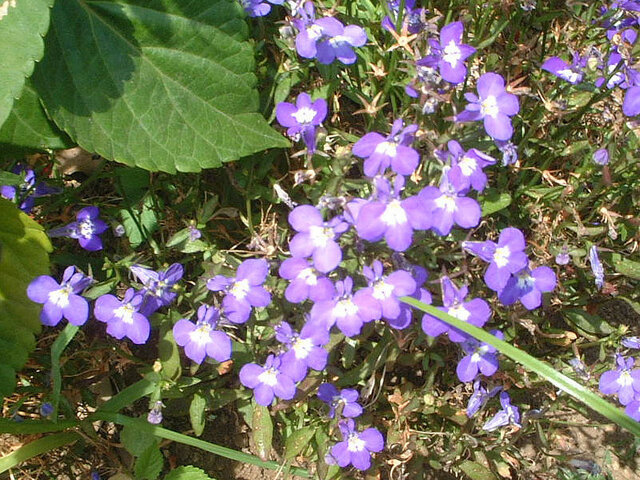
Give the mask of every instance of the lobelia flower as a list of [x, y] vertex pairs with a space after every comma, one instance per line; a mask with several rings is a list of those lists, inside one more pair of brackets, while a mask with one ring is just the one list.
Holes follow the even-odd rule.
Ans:
[[290, 281], [285, 291], [285, 298], [292, 303], [300, 303], [307, 299], [316, 302], [331, 299], [334, 293], [334, 285], [330, 280], [315, 269], [312, 262], [303, 258], [292, 257], [283, 261], [279, 269], [279, 276]]
[[593, 153], [592, 158], [594, 162], [595, 163], [602, 166], [607, 165], [609, 162], [609, 154], [607, 150], [607, 149], [602, 148], [597, 150]]
[[[424, 16], [428, 13], [428, 10], [420, 8], [415, 8], [415, 0], [405, 0], [405, 11], [403, 15], [403, 25], [406, 25], [408, 34], [415, 34], [419, 33], [424, 29], [425, 25], [423, 21]], [[395, 24], [400, 14], [400, 8], [401, 4], [400, 0], [390, 0], [386, 2], [395, 19], [393, 20], [388, 16], [384, 17], [381, 23], [382, 27], [389, 31], [395, 32], [397, 29]]]
[[630, 336], [632, 337], [623, 337], [621, 341], [621, 343], [624, 347], [634, 349], [640, 349], [640, 337], [634, 336]]
[[632, 86], [626, 90], [625, 97], [623, 103], [623, 113], [627, 116], [632, 117], [640, 114], [640, 86]]
[[147, 317], [149, 317], [160, 308], [168, 305], [174, 301], [177, 296], [177, 292], [173, 288], [182, 277], [184, 272], [182, 264], [174, 263], [165, 270], [155, 271], [139, 265], [131, 265], [130, 270], [139, 280], [145, 286], [141, 291], [144, 295], [144, 302], [139, 312]]
[[[479, 298], [475, 298], [465, 302], [468, 292], [468, 287], [465, 285], [459, 288], [446, 276], [442, 276], [440, 280], [442, 289], [442, 295], [443, 307], [437, 307], [442, 311], [458, 319], [478, 327], [484, 326], [491, 316], [491, 310], [487, 302]], [[459, 330], [449, 326], [449, 325], [436, 317], [429, 314], [425, 314], [422, 319], [422, 329], [428, 335], [434, 337], [444, 333], [448, 333], [450, 340], [454, 342], [461, 342], [466, 340], [468, 336]]]
[[99, 207], [91, 206], [81, 209], [76, 216], [76, 221], [65, 226], [50, 230], [47, 234], [51, 237], [67, 237], [77, 239], [81, 247], [86, 250], [91, 251], [101, 250], [103, 247], [102, 241], [99, 235], [103, 233], [108, 229], [108, 225], [99, 218]]
[[327, 273], [336, 268], [342, 259], [342, 250], [335, 240], [350, 227], [340, 216], [335, 217], [326, 223], [319, 210], [311, 205], [302, 205], [293, 209], [290, 213], [288, 219], [292, 227], [298, 232], [289, 242], [290, 251], [292, 256], [305, 258], [312, 255], [314, 267], [322, 273]]
[[622, 355], [616, 355], [616, 362], [619, 367], [615, 370], [610, 370], [603, 373], [600, 378], [599, 385], [599, 390], [605, 394], [617, 394], [619, 402], [623, 405], [627, 405], [634, 400], [634, 397], [640, 396], [640, 369], [632, 369], [636, 360], [632, 358], [625, 359]]
[[409, 145], [414, 141], [418, 125], [411, 124], [404, 127], [403, 119], [396, 119], [393, 124], [390, 134], [386, 137], [376, 132], [370, 132], [365, 135], [353, 145], [352, 150], [353, 154], [365, 159], [364, 166], [364, 172], [366, 176], [373, 177], [378, 174], [383, 174], [389, 166], [396, 173], [400, 175], [410, 175], [417, 168], [420, 158], [419, 153]]
[[564, 244], [559, 253], [555, 256], [555, 260], [556, 264], [561, 265], [567, 265], [570, 261], [570, 257], [568, 248], [566, 244]]
[[333, 325], [337, 325], [341, 332], [346, 336], [351, 337], [359, 334], [364, 324], [381, 318], [381, 308], [379, 304], [366, 289], [362, 289], [352, 294], [353, 280], [348, 276], [342, 281], [336, 281], [336, 293], [333, 299], [315, 303], [311, 310], [310, 315], [311, 324], [316, 328], [324, 328], [328, 332]]
[[79, 294], [92, 283], [93, 279], [84, 275], [80, 272], [76, 272], [76, 266], [69, 266], [65, 270], [60, 284], [50, 276], [43, 275], [32, 280], [27, 289], [27, 295], [30, 300], [44, 305], [40, 317], [42, 324], [49, 326], [56, 326], [62, 318], [66, 318], [71, 324], [78, 326], [82, 325], [87, 321], [89, 313], [88, 301]]
[[357, 469], [362, 471], [370, 469], [371, 464], [371, 453], [383, 451], [384, 445], [384, 439], [381, 433], [375, 428], [368, 428], [359, 433], [356, 429], [355, 422], [351, 419], [340, 421], [338, 426], [344, 440], [332, 446], [330, 453], [340, 467], [345, 467], [351, 464]]
[[180, 319], [173, 327], [173, 333], [176, 343], [184, 348], [186, 356], [196, 363], [201, 364], [207, 356], [212, 358], [219, 362], [223, 362], [229, 360], [231, 356], [232, 345], [229, 336], [224, 332], [216, 330], [220, 316], [218, 309], [212, 306], [202, 305], [198, 308], [197, 315], [197, 321], [195, 324], [187, 319]]
[[60, 193], [60, 189], [48, 186], [43, 182], [37, 182], [34, 170], [23, 165], [19, 164], [12, 169], [12, 173], [19, 175], [24, 174], [24, 180], [18, 185], [8, 185], [0, 186], [0, 196], [18, 204], [20, 209], [26, 213], [30, 213], [35, 203], [35, 199], [43, 196]]
[[40, 407], [40, 415], [45, 418], [51, 416], [54, 411], [54, 409], [53, 405], [49, 402], [44, 402]]
[[538, 308], [542, 303], [542, 293], [552, 291], [556, 285], [556, 276], [552, 269], [545, 266], [541, 266], [532, 270], [527, 267], [511, 275], [503, 290], [499, 292], [498, 299], [505, 305], [513, 305], [518, 299], [529, 311]]
[[518, 407], [512, 405], [509, 395], [505, 392], [500, 393], [500, 402], [503, 409], [498, 412], [490, 419], [485, 423], [482, 429], [490, 432], [507, 425], [514, 425], [521, 429], [520, 420], [520, 415]]
[[265, 16], [271, 11], [271, 7], [270, 3], [276, 5], [280, 5], [284, 3], [284, 0], [269, 0], [269, 3], [258, 0], [240, 0], [240, 3], [244, 9], [247, 14], [251, 17], [260, 17]]
[[325, 99], [320, 98], [312, 102], [311, 98], [308, 94], [303, 92], [298, 95], [295, 105], [287, 102], [280, 102], [276, 108], [276, 117], [280, 125], [288, 128], [287, 133], [290, 137], [294, 138], [299, 135], [307, 147], [309, 154], [313, 154], [316, 149], [316, 128], [325, 120], [327, 113], [327, 103]]
[[418, 197], [418, 201], [422, 204], [424, 209], [431, 217], [431, 229], [440, 235], [445, 236], [449, 234], [454, 224], [464, 228], [471, 228], [478, 225], [481, 217], [481, 208], [477, 201], [471, 198], [466, 197], [462, 191], [457, 190], [455, 186], [449, 179], [448, 173], [446, 169], [439, 186], [440, 187], [428, 186], [419, 192]]
[[390, 248], [395, 251], [404, 251], [410, 247], [413, 239], [413, 230], [426, 230], [432, 225], [429, 213], [420, 202], [417, 196], [411, 196], [401, 201], [400, 195], [405, 183], [404, 176], [395, 176], [393, 188], [385, 177], [376, 177], [374, 181], [376, 188], [376, 198], [370, 201], [350, 202], [348, 210], [355, 219], [354, 223], [359, 237], [370, 242], [380, 241], [384, 238]]
[[157, 425], [161, 423], [163, 419], [162, 408], [166, 406], [161, 401], [157, 401], [153, 403], [153, 404], [149, 412], [147, 417], [147, 421], [151, 424]]
[[498, 148], [502, 154], [502, 165], [505, 166], [509, 165], [514, 164], [518, 161], [518, 154], [516, 145], [509, 141], [500, 141], [496, 140], [495, 142]]
[[108, 294], [100, 296], [95, 302], [94, 311], [94, 315], [98, 320], [107, 324], [106, 332], [117, 339], [121, 339], [126, 336], [136, 344], [143, 344], [148, 340], [150, 332], [150, 326], [148, 318], [139, 312], [145, 297], [142, 293], [136, 292], [133, 288], [129, 288], [125, 293], [123, 300], [118, 300], [114, 295]]
[[409, 272], [402, 270], [395, 271], [387, 275], [383, 275], [383, 266], [380, 261], [375, 260], [371, 267], [363, 266], [363, 273], [368, 282], [369, 287], [363, 290], [369, 293], [371, 298], [379, 304], [382, 318], [386, 319], [392, 322], [396, 320], [403, 313], [402, 304], [399, 300], [399, 297], [413, 294], [416, 290], [417, 286], [416, 282]]
[[550, 57], [542, 64], [541, 68], [566, 81], [574, 85], [582, 82], [584, 76], [583, 72], [586, 65], [587, 59], [574, 52], [572, 63], [570, 64], [558, 57]]
[[483, 120], [485, 130], [489, 136], [497, 140], [507, 141], [514, 135], [510, 117], [519, 113], [519, 104], [516, 96], [505, 91], [505, 80], [498, 74], [491, 72], [484, 74], [478, 79], [477, 86], [478, 96], [472, 93], [466, 93], [465, 97], [469, 102], [464, 111], [457, 115], [456, 121], [463, 122]]
[[635, 399], [628, 404], [625, 409], [625, 413], [636, 421], [640, 421], [640, 394]]
[[317, 397], [329, 406], [328, 418], [334, 418], [337, 409], [340, 415], [350, 418], [354, 418], [360, 416], [363, 411], [362, 406], [357, 402], [359, 394], [355, 389], [343, 389], [339, 391], [333, 384], [327, 383], [322, 383], [318, 389]]
[[602, 289], [604, 285], [604, 269], [598, 255], [597, 248], [595, 245], [592, 245], [589, 252], [589, 256], [591, 268], [595, 278], [595, 283], [598, 289]]
[[483, 408], [490, 399], [503, 389], [501, 386], [496, 386], [489, 392], [484, 385], [479, 380], [475, 380], [473, 384], [473, 392], [469, 399], [466, 410], [466, 415], [470, 418]]
[[222, 304], [224, 314], [231, 322], [240, 324], [247, 321], [251, 313], [251, 307], [266, 307], [271, 301], [271, 296], [262, 285], [265, 281], [270, 267], [265, 259], [248, 259], [241, 263], [237, 270], [235, 278], [230, 278], [219, 274], [207, 281], [207, 288], [212, 291], [224, 291], [225, 293]]
[[449, 24], [442, 28], [440, 32], [440, 41], [433, 38], [429, 39], [431, 54], [422, 59], [423, 64], [435, 68], [437, 67], [442, 78], [446, 81], [455, 85], [463, 82], [466, 78], [467, 70], [465, 60], [476, 52], [476, 49], [468, 45], [462, 43], [462, 38], [464, 26], [462, 22], [458, 21]]
[[282, 361], [281, 372], [287, 375], [295, 382], [303, 380], [307, 374], [308, 368], [321, 371], [325, 368], [327, 363], [328, 353], [322, 346], [326, 345], [329, 341], [329, 334], [327, 330], [320, 328], [313, 328], [313, 324], [308, 324], [304, 326], [299, 334], [293, 330], [287, 322], [282, 322], [276, 329], [276, 339], [281, 342], [287, 345], [288, 350], [280, 356]]
[[280, 358], [273, 355], [269, 355], [266, 360], [264, 367], [253, 363], [246, 364], [240, 369], [239, 377], [242, 384], [246, 387], [253, 389], [256, 402], [262, 406], [270, 406], [275, 396], [285, 400], [291, 400], [295, 395], [296, 389], [295, 382], [288, 376], [281, 372], [282, 363]]
[[[456, 369], [456, 373], [461, 382], [468, 382], [474, 380], [479, 372], [488, 377], [493, 375], [497, 371], [499, 366], [498, 355], [495, 347], [479, 341], [474, 338], [467, 335], [467, 338], [459, 344], [463, 350], [467, 355], [462, 358], [458, 364]], [[501, 341], [504, 337], [503, 333], [496, 330], [489, 332]]]
[[448, 172], [448, 179], [459, 192], [471, 188], [479, 192], [483, 191], [487, 182], [487, 177], [483, 170], [483, 168], [496, 163], [496, 159], [474, 148], [465, 151], [457, 141], [452, 140], [447, 143], [448, 151], [436, 151], [436, 155], [445, 161], [450, 160], [451, 169]]
[[520, 230], [511, 226], [502, 230], [497, 243], [492, 241], [478, 242], [463, 242], [462, 245], [464, 249], [485, 261], [490, 263], [484, 275], [485, 284], [491, 289], [499, 293], [504, 288], [511, 277], [511, 274], [519, 271], [527, 267], [528, 263], [528, 259], [524, 250], [526, 246], [524, 236]]

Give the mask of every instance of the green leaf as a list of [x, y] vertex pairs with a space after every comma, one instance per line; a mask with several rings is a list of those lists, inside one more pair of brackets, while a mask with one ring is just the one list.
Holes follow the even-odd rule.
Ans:
[[567, 320], [578, 328], [588, 333], [606, 335], [611, 334], [614, 330], [602, 317], [590, 314], [589, 313], [577, 308], [571, 308], [564, 311], [563, 314]]
[[23, 178], [19, 175], [9, 172], [4, 171], [0, 171], [0, 185], [12, 186], [21, 184], [23, 182]]
[[52, 248], [48, 238], [44, 232], [42, 227], [22, 212], [11, 202], [0, 198], [0, 346], [2, 353], [0, 360], [0, 396], [11, 395], [15, 386], [15, 371], [21, 369], [26, 362], [28, 354], [35, 348], [34, 334], [40, 332], [41, 326], [39, 318], [40, 306], [27, 298], [26, 291], [29, 284], [36, 276], [47, 274], [49, 262], [48, 255]]
[[264, 461], [268, 459], [272, 448], [273, 430], [273, 424], [270, 413], [267, 407], [255, 404], [252, 416], [252, 437], [259, 457]]
[[618, 261], [614, 261], [614, 267], [617, 272], [628, 277], [633, 279], [640, 280], [640, 262], [637, 262], [623, 258]]
[[191, 425], [194, 431], [195, 435], [199, 437], [203, 433], [205, 425], [205, 411], [207, 404], [206, 400], [200, 393], [195, 393], [190, 404], [189, 412]]
[[136, 459], [134, 468], [135, 474], [135, 478], [138, 480], [154, 480], [158, 478], [162, 470], [164, 462], [164, 458], [156, 442], [150, 446]]
[[293, 431], [292, 434], [287, 437], [285, 444], [285, 451], [284, 456], [286, 461], [292, 460], [306, 448], [311, 440], [314, 436], [316, 429], [308, 426]]
[[157, 446], [157, 441], [154, 435], [149, 431], [138, 428], [133, 425], [125, 425], [120, 434], [120, 440], [126, 450], [134, 456], [140, 456], [148, 449], [153, 446]]
[[183, 466], [175, 469], [165, 476], [163, 480], [212, 480], [204, 471], [198, 468], [191, 466]]
[[4, 123], [12, 108], [14, 101], [21, 94], [25, 81], [32, 73], [35, 63], [42, 57], [44, 50], [44, 44], [42, 38], [49, 27], [49, 15], [53, 0], [36, 0], [22, 1], [11, 0], [2, 2], [0, 10], [0, 65], [2, 65], [2, 76], [0, 76], [0, 126]]
[[510, 194], [506, 193], [501, 193], [495, 190], [488, 190], [486, 194], [479, 199], [482, 209], [482, 215], [486, 216], [501, 210], [505, 208], [511, 204], [512, 200]]
[[34, 83], [51, 118], [85, 149], [128, 165], [136, 165], [149, 170], [197, 172], [272, 147], [287, 147], [288, 141], [269, 126], [258, 112], [259, 107], [252, 46], [248, 41], [248, 30], [242, 6], [235, 0], [212, 0], [205, 2], [170, 2], [158, 0], [123, 0], [108, 2], [86, 2], [79, 0], [56, 1], [51, 16], [51, 27], [46, 39], [46, 54], [34, 73]]
[[53, 409], [52, 418], [57, 419], [58, 405], [62, 387], [62, 379], [60, 363], [61, 356], [64, 350], [75, 336], [80, 327], [72, 324], [68, 323], [62, 332], [58, 335], [51, 348], [51, 363], [52, 367], [51, 376], [53, 393], [52, 394], [52, 399]]
[[[163, 378], [174, 381], [181, 377], [181, 369], [180, 350], [175, 341], [172, 330], [173, 324], [167, 316], [160, 327], [160, 336], [158, 344], [158, 354], [162, 367], [161, 374]], [[179, 312], [171, 312], [177, 317], [175, 321], [181, 318]]]
[[27, 82], [19, 99], [16, 100], [8, 117], [0, 129], [0, 143], [30, 149], [40, 150], [47, 149], [62, 149], [71, 147], [73, 143], [66, 134], [58, 129], [55, 124], [48, 119], [37, 94], [31, 84]]
[[595, 411], [611, 420], [621, 427], [640, 438], [640, 424], [625, 414], [623, 410], [619, 409], [584, 386], [557, 371], [549, 364], [539, 360], [519, 349], [479, 328], [458, 319], [444, 312], [433, 306], [425, 304], [411, 297], [400, 297], [401, 301], [435, 317], [483, 342], [495, 347], [498, 351], [537, 374]]
[[460, 468], [470, 479], [475, 480], [496, 480], [495, 475], [486, 467], [479, 463], [468, 460], [464, 460], [460, 465]]
[[104, 403], [99, 409], [99, 411], [110, 412], [116, 412], [125, 407], [132, 404], [137, 400], [154, 392], [157, 388], [157, 382], [152, 380], [151, 376], [157, 376], [157, 374], [153, 373], [129, 386]]
[[158, 220], [155, 212], [153, 208], [153, 201], [150, 195], [145, 198], [141, 209], [137, 208], [129, 208], [120, 210], [120, 214], [125, 231], [133, 248], [137, 247], [144, 241], [150, 237], [152, 233], [156, 231], [158, 227]]

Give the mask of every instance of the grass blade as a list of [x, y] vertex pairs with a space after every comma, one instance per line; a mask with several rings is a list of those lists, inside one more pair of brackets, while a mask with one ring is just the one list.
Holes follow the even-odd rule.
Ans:
[[53, 391], [52, 394], [52, 398], [53, 412], [51, 416], [54, 422], [57, 421], [59, 400], [62, 386], [62, 381], [60, 365], [60, 358], [63, 352], [79, 330], [79, 327], [68, 323], [53, 344], [51, 348], [51, 375]]
[[64, 432], [43, 437], [39, 439], [24, 445], [10, 454], [0, 458], [0, 474], [15, 467], [26, 460], [68, 444], [73, 442], [82, 438], [81, 435], [75, 432]]

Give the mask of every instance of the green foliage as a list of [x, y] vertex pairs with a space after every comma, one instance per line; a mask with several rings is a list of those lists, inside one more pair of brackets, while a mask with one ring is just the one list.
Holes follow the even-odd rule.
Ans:
[[206, 400], [204, 396], [198, 393], [195, 393], [191, 401], [189, 409], [189, 414], [192, 427], [194, 431], [195, 435], [199, 437], [203, 433], [206, 421], [205, 413], [206, 405]]
[[268, 460], [272, 448], [273, 432], [273, 422], [268, 408], [256, 404], [253, 408], [251, 424], [253, 441], [255, 445], [258, 456], [264, 461]]
[[48, 254], [51, 250], [51, 245], [41, 226], [22, 212], [12, 203], [0, 197], [0, 273], [0, 346], [3, 353], [0, 359], [0, 396], [11, 395], [15, 386], [15, 372], [21, 369], [27, 360], [27, 356], [35, 347], [34, 336], [42, 328], [39, 319], [40, 306], [28, 299], [26, 295], [27, 286], [36, 276], [47, 274], [49, 266]]
[[138, 480], [154, 480], [158, 478], [163, 468], [164, 460], [163, 456], [156, 442], [143, 451], [141, 455], [136, 459], [134, 468], [135, 474], [135, 478]]
[[163, 480], [212, 480], [204, 471], [198, 468], [191, 466], [183, 466], [175, 469], [165, 476]]

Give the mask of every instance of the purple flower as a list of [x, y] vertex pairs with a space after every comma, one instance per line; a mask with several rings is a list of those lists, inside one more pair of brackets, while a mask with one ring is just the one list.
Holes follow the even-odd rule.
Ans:
[[616, 355], [616, 362], [619, 367], [615, 370], [610, 370], [603, 373], [600, 378], [599, 384], [599, 388], [601, 392], [608, 395], [617, 393], [619, 402], [623, 405], [628, 405], [635, 397], [640, 395], [640, 369], [631, 369], [636, 361], [632, 358], [625, 359], [622, 355]]
[[30, 213], [35, 203], [35, 198], [53, 194], [60, 193], [60, 189], [48, 186], [43, 182], [36, 182], [36, 175], [34, 170], [23, 165], [19, 164], [12, 169], [12, 173], [20, 175], [24, 172], [24, 178], [21, 184], [9, 186], [0, 186], [0, 195], [5, 198], [18, 204], [20, 209], [26, 213]]
[[517, 147], [510, 141], [502, 141], [496, 140], [495, 142], [498, 148], [502, 154], [502, 165], [505, 166], [509, 165], [514, 164], [518, 161], [518, 154]]
[[496, 163], [496, 159], [474, 148], [465, 151], [457, 141], [452, 140], [447, 143], [448, 150], [446, 152], [438, 151], [435, 153], [444, 160], [450, 159], [451, 167], [447, 175], [449, 180], [454, 186], [457, 191], [464, 191], [471, 188], [479, 192], [483, 191], [487, 182], [487, 177], [483, 170], [483, 168]]
[[487, 391], [486, 387], [479, 380], [475, 380], [473, 384], [473, 392], [469, 399], [466, 410], [466, 415], [470, 418], [486, 405], [489, 400], [499, 392], [501, 391], [502, 387], [498, 386], [494, 387], [491, 391]]
[[348, 229], [349, 225], [338, 216], [327, 222], [323, 220], [322, 215], [318, 209], [310, 205], [301, 205], [291, 211], [288, 218], [290, 224], [299, 233], [294, 236], [289, 243], [292, 257], [300, 257], [304, 258], [312, 256], [314, 267], [323, 274], [329, 272], [336, 268], [342, 259], [342, 250], [336, 241], [337, 237]]
[[49, 402], [43, 402], [40, 408], [40, 415], [45, 418], [51, 416], [54, 411], [54, 409], [53, 405]]
[[508, 393], [502, 392], [500, 395], [500, 402], [503, 409], [498, 412], [490, 419], [485, 423], [482, 429], [488, 431], [493, 431], [501, 427], [509, 425], [514, 425], [518, 427], [522, 427], [519, 423], [520, 419], [520, 415], [518, 407], [512, 405]]
[[[424, 29], [425, 25], [422, 19], [428, 11], [425, 9], [419, 8], [415, 8], [415, 0], [405, 0], [405, 11], [403, 15], [403, 26], [406, 25], [409, 34], [415, 34], [419, 33]], [[396, 32], [396, 27], [397, 19], [400, 15], [400, 0], [388, 0], [387, 4], [394, 17], [394, 21], [388, 16], [384, 17], [381, 23], [382, 27], [389, 31]]]
[[528, 259], [524, 250], [526, 246], [524, 236], [521, 231], [516, 228], [509, 227], [502, 230], [497, 245], [494, 241], [476, 242], [463, 242], [463, 248], [473, 254], [490, 263], [484, 275], [484, 280], [488, 287], [499, 293], [506, 285], [510, 278], [512, 273], [515, 273], [527, 267]]
[[58, 284], [51, 276], [44, 275], [36, 278], [30, 283], [27, 289], [27, 295], [33, 302], [44, 304], [40, 317], [43, 324], [49, 326], [56, 326], [64, 316], [71, 324], [78, 326], [82, 325], [88, 320], [89, 308], [87, 300], [78, 294], [91, 284], [93, 280], [81, 273], [76, 271], [75, 266], [69, 266], [64, 270], [62, 282]]
[[189, 233], [189, 242], [193, 242], [201, 238], [202, 234], [200, 230], [194, 224], [190, 224], [188, 227]]
[[593, 245], [590, 250], [589, 255], [590, 262], [592, 271], [594, 275], [595, 279], [595, 283], [598, 289], [602, 289], [604, 285], [604, 269], [602, 264], [600, 261], [597, 250], [597, 246]]
[[329, 334], [327, 330], [320, 328], [316, 328], [310, 323], [304, 326], [299, 334], [293, 330], [287, 322], [282, 322], [276, 329], [276, 336], [277, 340], [287, 345], [288, 349], [285, 353], [280, 356], [282, 363], [281, 371], [296, 382], [303, 380], [307, 376], [308, 367], [321, 372], [325, 368], [327, 363], [328, 353], [322, 346], [329, 342]]
[[640, 86], [634, 86], [627, 89], [623, 103], [623, 113], [627, 116], [632, 117], [640, 114]]
[[174, 286], [182, 277], [184, 272], [182, 265], [175, 262], [165, 270], [155, 271], [139, 265], [132, 265], [129, 270], [143, 283], [144, 287], [141, 291], [144, 295], [144, 302], [139, 312], [148, 317], [160, 308], [168, 305], [173, 302], [177, 295]]
[[457, 116], [456, 121], [465, 122], [470, 121], [483, 120], [485, 129], [488, 135], [497, 140], [507, 141], [514, 135], [510, 117], [519, 113], [519, 104], [516, 96], [506, 92], [504, 78], [498, 74], [490, 72], [484, 74], [478, 79], [477, 88], [479, 97], [471, 93], [466, 93], [465, 98], [470, 102], [464, 111]]
[[231, 341], [227, 334], [216, 329], [220, 315], [219, 311], [214, 306], [202, 305], [198, 308], [197, 315], [197, 320], [196, 325], [187, 319], [180, 319], [173, 327], [173, 333], [176, 343], [184, 348], [186, 356], [196, 363], [201, 364], [207, 356], [221, 362], [228, 361], [231, 357]]
[[462, 43], [462, 38], [464, 26], [462, 22], [458, 21], [449, 24], [442, 28], [440, 32], [440, 40], [430, 39], [431, 54], [421, 60], [422, 64], [438, 69], [442, 78], [448, 82], [453, 84], [457, 84], [461, 83], [465, 80], [467, 71], [464, 61], [470, 56], [476, 52], [475, 48]]
[[622, 345], [627, 348], [636, 349], [640, 349], [640, 337], [634, 336], [630, 336], [632, 337], [623, 337], [621, 341]]
[[463, 192], [458, 191], [449, 179], [447, 172], [443, 176], [439, 187], [429, 186], [425, 187], [418, 195], [419, 202], [422, 204], [425, 211], [430, 213], [431, 217], [431, 229], [440, 235], [445, 236], [449, 234], [454, 224], [464, 228], [471, 228], [478, 225], [481, 217], [481, 208], [477, 201], [471, 198], [464, 196]]
[[409, 272], [401, 270], [395, 271], [388, 275], [383, 275], [383, 266], [380, 261], [375, 260], [371, 267], [363, 266], [363, 273], [367, 280], [369, 287], [365, 290], [370, 294], [370, 298], [379, 304], [382, 317], [392, 322], [397, 319], [403, 312], [402, 306], [399, 297], [413, 294], [416, 290], [417, 286], [416, 282]]
[[639, 398], [632, 401], [627, 405], [625, 409], [625, 413], [635, 420], [640, 422], [640, 395]]
[[288, 128], [287, 133], [290, 137], [296, 138], [299, 134], [307, 147], [310, 154], [314, 153], [316, 149], [316, 127], [320, 125], [326, 117], [327, 113], [327, 103], [325, 99], [320, 98], [312, 102], [310, 96], [306, 93], [300, 93], [296, 100], [296, 105], [286, 102], [280, 102], [276, 108], [276, 118], [281, 125]]
[[270, 267], [265, 259], [248, 259], [241, 263], [237, 270], [235, 279], [218, 274], [207, 282], [207, 288], [212, 291], [222, 291], [226, 293], [222, 302], [224, 315], [233, 323], [243, 323], [247, 321], [251, 313], [251, 307], [266, 307], [271, 301], [271, 296], [262, 285], [265, 281]]
[[339, 422], [339, 426], [343, 440], [332, 447], [330, 453], [340, 467], [345, 467], [351, 464], [357, 469], [363, 471], [369, 469], [371, 465], [371, 453], [383, 451], [384, 445], [384, 439], [381, 433], [375, 428], [369, 428], [359, 433], [356, 431], [355, 422], [351, 419]]
[[352, 295], [353, 281], [349, 276], [342, 281], [336, 281], [336, 293], [333, 299], [315, 303], [311, 310], [311, 323], [318, 328], [324, 328], [328, 331], [336, 324], [344, 335], [351, 337], [359, 334], [364, 323], [380, 319], [382, 313], [380, 305], [365, 288]]
[[417, 196], [412, 196], [403, 200], [400, 199], [400, 194], [405, 182], [404, 177], [396, 176], [394, 181], [393, 191], [388, 180], [382, 177], [376, 177], [375, 181], [377, 198], [370, 201], [353, 202], [349, 203], [349, 210], [355, 218], [355, 224], [358, 234], [362, 239], [372, 242], [380, 241], [384, 238], [391, 249], [395, 251], [404, 251], [411, 246], [414, 229], [426, 230], [431, 226], [429, 212], [423, 206]]
[[[468, 287], [465, 285], [459, 288], [445, 275], [441, 279], [443, 307], [439, 307], [439, 309], [458, 319], [478, 327], [484, 326], [491, 316], [491, 310], [487, 302], [481, 299], [477, 298], [465, 302], [468, 292]], [[444, 333], [448, 333], [450, 340], [454, 342], [461, 342], [468, 338], [466, 334], [450, 326], [436, 317], [429, 314], [425, 314], [422, 319], [422, 329], [428, 335], [434, 337]]]
[[499, 294], [499, 300], [505, 305], [511, 305], [518, 300], [529, 310], [537, 309], [542, 303], [542, 293], [552, 291], [556, 285], [556, 276], [552, 269], [545, 266], [541, 266], [532, 271], [527, 267], [511, 275], [504, 288]]
[[292, 303], [300, 303], [307, 299], [317, 302], [330, 299], [334, 293], [334, 286], [332, 282], [313, 267], [313, 264], [306, 259], [293, 257], [283, 261], [279, 269], [279, 276], [290, 281], [285, 291], [285, 298]]
[[607, 165], [609, 162], [609, 154], [607, 150], [607, 149], [602, 148], [597, 150], [593, 153], [592, 158], [594, 162], [595, 163], [602, 166]]
[[[267, 3], [260, 0], [240, 0], [240, 3], [244, 9], [247, 14], [251, 17], [259, 17], [266, 16], [271, 10], [271, 6]], [[273, 4], [278, 5], [282, 4], [285, 0], [269, 0], [269, 2]]]
[[542, 64], [541, 68], [566, 81], [572, 84], [577, 84], [581, 82], [583, 78], [583, 70], [586, 65], [586, 59], [584, 59], [578, 54], [574, 52], [572, 64], [570, 65], [559, 57], [551, 57]]
[[264, 367], [251, 363], [244, 365], [240, 371], [239, 375], [241, 383], [246, 387], [253, 389], [256, 402], [260, 405], [265, 406], [270, 406], [275, 396], [285, 400], [291, 400], [295, 395], [296, 389], [295, 382], [288, 376], [281, 372], [282, 363], [280, 358], [269, 354]]
[[99, 218], [99, 207], [91, 206], [81, 209], [77, 214], [76, 221], [65, 226], [50, 230], [47, 234], [51, 237], [67, 237], [77, 239], [81, 247], [86, 250], [91, 251], [101, 250], [103, 247], [102, 241], [99, 235], [108, 229], [108, 225]]
[[[479, 372], [488, 377], [493, 375], [497, 371], [499, 366], [498, 357], [495, 347], [485, 343], [480, 342], [474, 338], [467, 336], [466, 340], [459, 344], [467, 355], [462, 358], [458, 364], [456, 369], [456, 373], [461, 382], [468, 382], [474, 380]], [[502, 340], [504, 336], [501, 331], [494, 330], [489, 333]]]
[[318, 389], [318, 397], [329, 406], [329, 418], [334, 418], [337, 409], [343, 417], [354, 418], [360, 416], [363, 411], [362, 406], [357, 402], [359, 395], [357, 391], [353, 389], [343, 389], [339, 391], [333, 384], [327, 383], [323, 383]]
[[555, 260], [556, 264], [561, 265], [567, 265], [570, 261], [570, 257], [568, 248], [566, 244], [564, 244], [559, 253], [556, 255]]
[[147, 419], [148, 422], [154, 425], [157, 425], [161, 423], [163, 419], [162, 409], [165, 405], [160, 401], [155, 401], [148, 414]]
[[150, 332], [150, 325], [147, 317], [140, 313], [139, 310], [144, 300], [143, 294], [136, 292], [133, 288], [129, 288], [126, 292], [123, 300], [118, 300], [115, 296], [108, 294], [100, 296], [95, 302], [94, 311], [94, 315], [99, 321], [107, 323], [107, 333], [117, 339], [121, 339], [125, 336], [130, 339], [136, 344], [144, 344], [148, 339]]
[[411, 124], [403, 128], [404, 123], [402, 119], [396, 119], [393, 124], [391, 132], [386, 138], [376, 131], [368, 133], [355, 143], [352, 149], [353, 154], [366, 159], [364, 163], [364, 174], [370, 177], [383, 173], [390, 166], [392, 170], [400, 175], [410, 175], [417, 168], [420, 158], [418, 152], [409, 146], [414, 140], [418, 125]]

